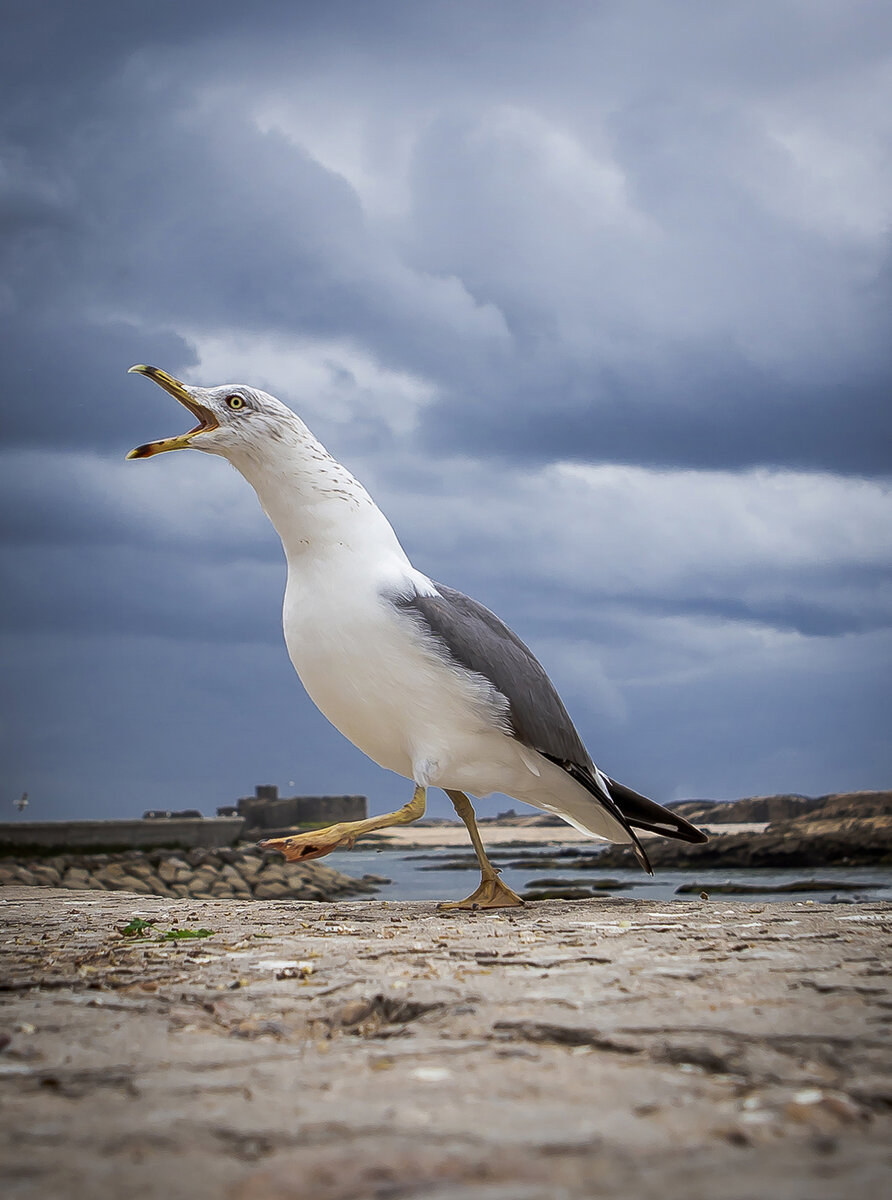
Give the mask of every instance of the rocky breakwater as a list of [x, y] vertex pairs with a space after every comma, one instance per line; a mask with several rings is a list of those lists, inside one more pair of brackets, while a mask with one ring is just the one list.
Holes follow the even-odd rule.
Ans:
[[730, 802], [695, 800], [682, 802], [672, 806], [674, 810], [695, 825], [734, 824], [758, 823], [763, 824], [801, 817], [820, 807], [829, 799], [825, 796], [816, 798], [789, 794], [780, 794], [745, 798]]
[[355, 879], [320, 863], [288, 864], [275, 852], [263, 853], [254, 846], [231, 849], [195, 849], [182, 854], [168, 851], [133, 851], [114, 854], [65, 854], [42, 858], [0, 858], [0, 887], [24, 885], [125, 892], [169, 897], [212, 898], [325, 900], [376, 891], [376, 883], [387, 882], [378, 877]]
[[[654, 867], [793, 868], [892, 865], [892, 791], [868, 791], [836, 794], [819, 798], [801, 815], [773, 821], [760, 833], [711, 833], [709, 843], [696, 845], [654, 838], [647, 841], [648, 854]], [[609, 869], [634, 865], [633, 856], [626, 846], [611, 846], [598, 856], [598, 866]], [[734, 822], [737, 804], [723, 805], [729, 822]]]

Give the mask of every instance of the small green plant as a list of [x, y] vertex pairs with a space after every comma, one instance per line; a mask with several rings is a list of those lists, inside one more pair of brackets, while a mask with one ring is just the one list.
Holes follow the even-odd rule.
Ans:
[[151, 932], [156, 921], [150, 920], [145, 920], [137, 917], [132, 919], [124, 928], [119, 931], [123, 937], [137, 937], [144, 936]]
[[197, 930], [187, 929], [172, 929], [159, 936], [158, 941], [170, 941], [184, 939], [201, 938], [213, 936], [215, 931], [210, 930], [203, 928]]
[[[156, 932], [154, 928], [156, 921], [137, 918], [132, 919], [126, 926], [119, 930], [120, 935], [127, 938], [147, 938]], [[203, 928], [195, 930], [185, 928], [181, 929], [171, 929], [163, 933], [159, 933], [157, 937], [152, 939], [159, 942], [210, 937], [214, 935], [215, 931]]]

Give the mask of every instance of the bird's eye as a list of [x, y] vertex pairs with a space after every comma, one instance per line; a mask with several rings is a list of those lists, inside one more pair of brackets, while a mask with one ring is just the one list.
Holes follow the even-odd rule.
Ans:
[[235, 410], [242, 410], [245, 406], [245, 401], [243, 397], [237, 394], [233, 394], [226, 398], [225, 402], [230, 409]]

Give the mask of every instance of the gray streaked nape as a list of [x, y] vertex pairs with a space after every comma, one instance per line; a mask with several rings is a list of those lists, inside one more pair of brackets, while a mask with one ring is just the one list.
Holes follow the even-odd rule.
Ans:
[[566, 709], [544, 669], [526, 645], [493, 613], [480, 603], [452, 588], [435, 582], [439, 595], [390, 595], [386, 597], [394, 606], [408, 614], [441, 644], [447, 656], [455, 663], [486, 678], [509, 703], [508, 718], [512, 732], [521, 743], [556, 761], [575, 763], [591, 773], [592, 761]]

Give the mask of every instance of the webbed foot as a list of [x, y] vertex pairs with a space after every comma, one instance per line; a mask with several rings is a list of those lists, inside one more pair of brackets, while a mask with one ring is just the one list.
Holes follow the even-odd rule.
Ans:
[[525, 902], [496, 875], [489, 877], [483, 877], [479, 886], [471, 895], [461, 901], [440, 903], [437, 907], [439, 911], [488, 909], [523, 906]]

